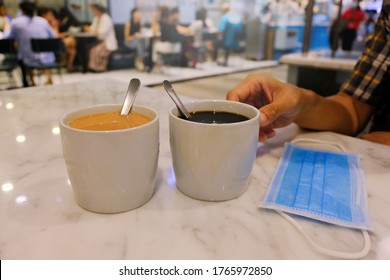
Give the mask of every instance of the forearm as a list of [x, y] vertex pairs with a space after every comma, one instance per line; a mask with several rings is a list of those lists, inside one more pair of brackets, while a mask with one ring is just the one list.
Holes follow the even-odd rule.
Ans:
[[190, 28], [184, 26], [178, 25], [177, 24], [177, 28], [176, 26], [178, 32], [182, 34], [186, 34], [190, 32]]
[[124, 37], [125, 41], [131, 41], [133, 39], [132, 36], [131, 34], [130, 36], [130, 27], [131, 25], [128, 21], [125, 25], [124, 30]]
[[326, 98], [320, 96], [308, 90], [304, 90], [308, 101], [304, 107], [301, 114], [296, 118], [295, 122], [302, 128], [325, 131], [331, 131], [348, 135], [355, 135], [362, 127], [362, 125], [358, 118], [352, 98], [346, 95], [340, 94]]
[[273, 136], [274, 129], [284, 127], [294, 122], [303, 128], [316, 130], [331, 131], [348, 135], [355, 135], [365, 127], [374, 112], [374, 107], [349, 95], [341, 92], [334, 96], [325, 98], [318, 95], [311, 91], [286, 83], [281, 82], [275, 79], [270, 76], [258, 74], [251, 74], [243, 81], [228, 93], [227, 99], [235, 101], [242, 102], [252, 105], [260, 109], [261, 114], [260, 121], [260, 138], [264, 140]]

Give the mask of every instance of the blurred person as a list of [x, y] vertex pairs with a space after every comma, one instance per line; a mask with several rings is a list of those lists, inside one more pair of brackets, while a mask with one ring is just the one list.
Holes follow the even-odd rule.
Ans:
[[152, 16], [151, 25], [152, 35], [157, 37], [161, 35], [161, 30], [160, 23], [162, 18], [162, 14], [169, 14], [169, 7], [165, 5], [160, 5], [153, 14]]
[[12, 19], [7, 13], [7, 9], [5, 5], [4, 4], [0, 4], [0, 32], [4, 32], [10, 29], [10, 23]]
[[193, 35], [192, 51], [191, 53], [192, 67], [196, 67], [196, 65], [198, 58], [198, 51], [204, 52], [208, 52], [208, 51], [212, 52], [214, 47], [214, 42], [211, 40], [204, 40], [203, 36], [204, 34], [214, 32], [215, 28], [213, 22], [207, 18], [207, 9], [201, 8], [196, 11], [195, 20], [189, 27], [189, 34]]
[[167, 54], [176, 53], [178, 54], [182, 52], [182, 44], [183, 38], [179, 31], [177, 24], [177, 10], [173, 9], [171, 10], [167, 9], [163, 9], [161, 12], [161, 18], [159, 23], [160, 29], [160, 39], [155, 42], [153, 49], [152, 59], [156, 66], [158, 71], [161, 67], [162, 63], [162, 59], [160, 54]]
[[341, 32], [342, 48], [343, 51], [350, 52], [352, 49], [353, 44], [357, 36], [357, 33], [359, 29], [360, 25], [364, 20], [364, 13], [360, 7], [360, 0], [354, 0], [351, 4], [350, 8], [349, 8], [342, 14], [342, 18], [346, 23], [346, 25]]
[[[50, 64], [55, 61], [55, 57], [53, 53], [43, 53], [37, 54], [32, 51], [31, 42], [32, 38], [55, 38], [55, 32], [46, 20], [38, 16], [34, 15], [36, 9], [35, 4], [27, 1], [23, 1], [19, 5], [22, 15], [12, 20], [10, 30], [10, 32], [7, 37], [14, 38], [18, 46], [18, 58], [22, 71], [23, 85], [26, 87], [30, 85], [34, 86], [35, 84], [33, 76], [33, 71], [27, 67], [29, 66], [33, 67], [46, 64]], [[47, 78], [46, 84], [52, 84], [51, 71], [47, 69], [44, 72]], [[29, 82], [27, 79], [27, 73], [29, 76]]]
[[59, 11], [58, 20], [59, 18], [59, 32], [61, 33], [72, 32], [73, 30], [80, 31], [81, 31], [81, 24], [77, 19], [71, 12], [67, 7], [62, 7]]
[[260, 129], [259, 138], [261, 142], [275, 135], [275, 128], [283, 127], [294, 122], [302, 128], [323, 131], [330, 131], [353, 136], [365, 131], [366, 126], [370, 125], [370, 132], [362, 136], [363, 139], [390, 146], [390, 55], [389, 51], [390, 13], [390, 1], [385, 1], [380, 15], [375, 25], [374, 31], [368, 37], [361, 57], [357, 63], [355, 69], [338, 94], [330, 97], [323, 97], [311, 91], [289, 84], [281, 82], [267, 75], [255, 74], [249, 76], [227, 94], [227, 99], [247, 103], [260, 109]]
[[[193, 34], [191, 28], [180, 24], [179, 19], [180, 17], [178, 8], [173, 8], [170, 13], [170, 21], [176, 30], [175, 33], [173, 28], [171, 34], [173, 42], [180, 41], [182, 55], [180, 61], [180, 65], [183, 67], [187, 67], [189, 62], [193, 57], [193, 40], [192, 36]], [[205, 11], [198, 14], [203, 18], [206, 16]], [[193, 67], [197, 64], [195, 60], [192, 65]], [[194, 29], [198, 27], [193, 27]], [[199, 21], [202, 22], [204, 21]]]
[[56, 12], [52, 9], [47, 7], [42, 6], [37, 8], [37, 15], [46, 19], [49, 24], [53, 29], [56, 33], [58, 33], [59, 23], [59, 21], [56, 16]]
[[65, 51], [66, 55], [66, 61], [62, 62], [67, 65], [67, 70], [68, 72], [72, 72], [73, 67], [73, 63], [76, 55], [76, 39], [73, 37], [69, 36], [68, 37], [66, 33], [60, 33], [60, 28], [61, 22], [59, 18], [57, 18], [56, 14], [53, 9], [45, 7], [42, 7], [38, 8], [38, 16], [40, 16], [46, 19], [56, 33], [56, 37], [57, 37], [61, 38], [64, 44]]
[[125, 46], [132, 49], [136, 49], [136, 53], [135, 64], [137, 70], [143, 71], [145, 66], [144, 65], [144, 60], [147, 55], [146, 48], [147, 50], [147, 41], [143, 37], [141, 32], [142, 32], [143, 25], [142, 21], [141, 14], [138, 8], [132, 8], [130, 15], [130, 20], [125, 23], [124, 34], [124, 42]]
[[218, 34], [219, 38], [217, 46], [215, 47], [214, 60], [217, 61], [218, 59], [218, 50], [221, 48], [225, 49], [224, 62], [220, 65], [227, 66], [227, 62], [230, 50], [239, 48], [239, 41], [236, 35], [243, 32], [243, 25], [242, 21], [241, 16], [231, 10], [231, 7], [229, 3], [224, 3], [222, 7], [222, 16], [220, 19], [218, 27]]
[[242, 20], [240, 16], [236, 13], [233, 12], [229, 3], [223, 3], [221, 11], [222, 15], [219, 21], [218, 28], [218, 32], [221, 36], [223, 33], [228, 23], [232, 22], [234, 23], [238, 23], [242, 22]]
[[179, 19], [180, 18], [179, 9], [177, 8], [172, 8], [170, 12], [170, 20], [172, 23], [176, 28], [180, 35], [181, 34], [185, 34], [187, 31], [188, 33], [189, 28], [185, 26], [180, 24]]
[[266, 2], [263, 7], [261, 13], [262, 14], [260, 18], [261, 22], [268, 23], [270, 23], [272, 19], [272, 8], [271, 10], [272, 2], [270, 1], [268, 2]]
[[364, 23], [365, 29], [365, 36], [366, 36], [372, 32], [375, 25], [375, 24], [377, 17], [377, 11], [375, 10], [366, 10], [365, 13], [366, 16], [365, 17]]
[[1, 3], [0, 6], [0, 15], [5, 16], [8, 20], [10, 22], [12, 21], [12, 17], [8, 12], [7, 6], [3, 3]]
[[341, 19], [339, 17], [339, 12], [340, 6], [341, 4], [339, 0], [333, 0], [331, 6], [329, 15], [330, 19], [329, 29], [328, 34], [329, 32], [328, 40], [330, 48], [332, 51], [336, 51], [338, 49], [339, 45], [340, 34], [342, 27]]
[[[329, 37], [328, 37], [330, 48], [332, 51], [336, 51], [339, 47], [339, 42], [341, 38], [341, 31], [345, 28], [346, 24], [346, 21], [341, 18], [342, 14], [344, 13], [345, 9], [350, 7], [353, 1], [354, 0], [343, 0], [342, 3], [342, 7], [341, 5], [341, 1], [339, 0], [333, 0], [330, 7], [329, 14], [329, 21], [330, 21], [328, 33], [329, 33]], [[340, 19], [339, 16], [339, 11], [340, 13]]]
[[67, 57], [67, 72], [73, 72], [74, 61], [77, 54], [77, 41], [75, 37], [68, 34], [73, 29], [77, 30], [81, 30], [81, 24], [69, 10], [68, 8], [64, 7], [60, 9], [59, 15], [59, 19], [58, 36], [63, 40]]
[[96, 35], [99, 41], [97, 44], [90, 48], [89, 52], [89, 56], [88, 67], [91, 71], [95, 72], [99, 72], [106, 71], [108, 63], [109, 57], [112, 51], [116, 50], [118, 46], [114, 28], [113, 22], [110, 16], [106, 13], [106, 9], [102, 5], [98, 4], [90, 4], [94, 17], [90, 26], [84, 26], [85, 31], [89, 32]]
[[196, 11], [195, 20], [189, 27], [190, 32], [194, 35], [194, 46], [197, 47], [202, 46], [203, 42], [202, 34], [216, 31], [214, 24], [211, 20], [211, 19], [207, 18], [207, 10], [203, 8], [201, 8]]
[[[144, 61], [147, 72], [151, 72], [153, 69], [156, 63], [158, 55], [155, 49], [155, 48], [158, 44], [159, 41], [160, 43], [161, 30], [161, 26], [162, 14], [169, 14], [169, 7], [166, 5], [161, 5], [153, 12], [151, 20], [151, 30], [152, 36], [150, 39], [148, 49], [148, 53], [147, 57]], [[157, 68], [161, 67], [157, 64]]]

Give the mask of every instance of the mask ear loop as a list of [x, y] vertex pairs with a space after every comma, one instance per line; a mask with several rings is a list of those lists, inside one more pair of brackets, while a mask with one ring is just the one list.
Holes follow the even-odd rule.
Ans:
[[361, 230], [364, 238], [364, 247], [360, 251], [356, 252], [345, 252], [328, 249], [321, 246], [314, 242], [311, 238], [303, 229], [301, 225], [294, 219], [285, 213], [278, 210], [274, 210], [293, 225], [306, 239], [313, 248], [320, 253], [332, 257], [346, 259], [359, 259], [365, 257], [370, 251], [371, 245], [371, 241], [368, 232], [365, 230]]
[[329, 141], [320, 140], [316, 139], [303, 138], [299, 138], [291, 141], [292, 144], [299, 142], [310, 142], [319, 144], [323, 144], [331, 146], [335, 146], [339, 148], [342, 152], [348, 152], [346, 148], [342, 145], [338, 143]]
[[[368, 232], [365, 230], [361, 230], [364, 238], [364, 247], [360, 251], [356, 252], [345, 252], [328, 249], [321, 246], [314, 242], [309, 235], [305, 232], [300, 224], [294, 219], [290, 216], [283, 212], [278, 210], [274, 210], [279, 214], [288, 221], [306, 238], [309, 243], [314, 249], [320, 253], [324, 254], [331, 257], [347, 259], [359, 259], [365, 257], [370, 251], [371, 245], [371, 241]], [[344, 146], [337, 143], [320, 140], [314, 139], [302, 138], [295, 139], [290, 143], [295, 143], [300, 141], [303, 142], [311, 142], [321, 144], [325, 144], [329, 145], [336, 146], [343, 152], [347, 152]]]

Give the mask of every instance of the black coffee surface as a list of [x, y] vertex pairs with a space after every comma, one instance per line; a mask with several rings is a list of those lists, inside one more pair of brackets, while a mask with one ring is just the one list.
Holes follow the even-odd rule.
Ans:
[[249, 118], [245, 116], [238, 114], [229, 112], [219, 111], [197, 111], [199, 112], [195, 112], [191, 113], [191, 116], [190, 121], [204, 123], [216, 124], [233, 123], [249, 120]]

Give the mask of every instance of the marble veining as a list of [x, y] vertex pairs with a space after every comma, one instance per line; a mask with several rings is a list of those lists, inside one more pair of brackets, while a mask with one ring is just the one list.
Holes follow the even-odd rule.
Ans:
[[[335, 141], [345, 146], [347, 150], [361, 155], [366, 177], [369, 211], [374, 227], [371, 233], [372, 247], [367, 259], [390, 259], [390, 191], [389, 184], [390, 148], [354, 138], [326, 132], [318, 133], [307, 133], [293, 125], [277, 131], [277, 136], [266, 143], [259, 144], [251, 181], [247, 191], [237, 199], [223, 202], [207, 202], [195, 200], [184, 195], [176, 188], [172, 175], [172, 167], [169, 144], [168, 109], [174, 105], [165, 93], [147, 88], [142, 88], [136, 102], [140, 105], [147, 105], [157, 110], [160, 118], [160, 155], [156, 190], [151, 200], [143, 206], [132, 211], [113, 215], [91, 213], [79, 207], [74, 200], [63, 159], [57, 121], [65, 112], [81, 107], [103, 103], [122, 103], [128, 84], [112, 80], [101, 80], [9, 91], [0, 93], [0, 156], [0, 259], [328, 259], [328, 257], [314, 251], [300, 233], [274, 211], [257, 208], [258, 204], [263, 197], [281, 156], [285, 142], [300, 137]], [[326, 247], [348, 251], [358, 251], [363, 244], [360, 232], [299, 218], [300, 223], [316, 241]]]

